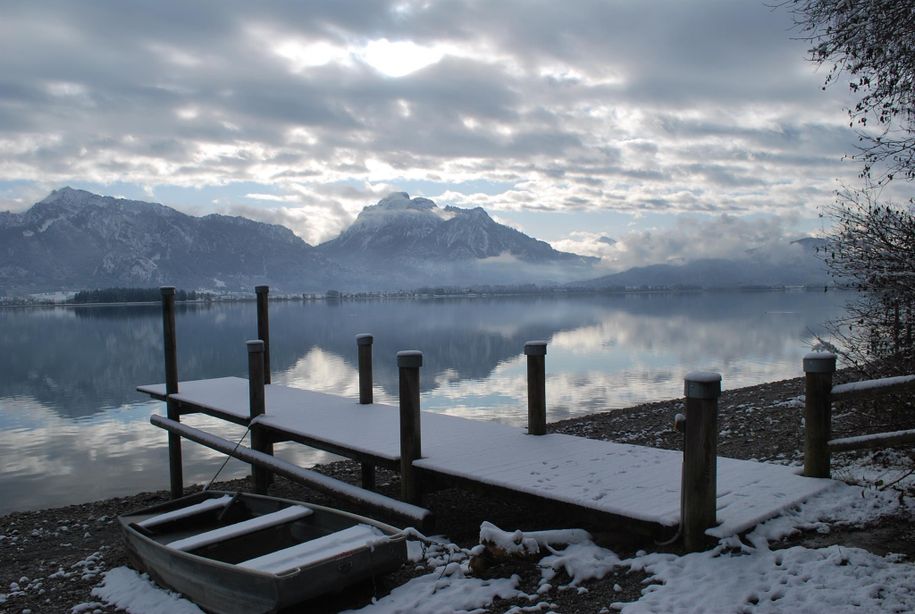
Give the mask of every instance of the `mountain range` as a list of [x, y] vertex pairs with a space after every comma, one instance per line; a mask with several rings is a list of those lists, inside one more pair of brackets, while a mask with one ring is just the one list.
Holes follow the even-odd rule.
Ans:
[[343, 271], [324, 258], [287, 228], [224, 215], [190, 216], [163, 205], [96, 195], [85, 191], [64, 188], [55, 191], [22, 214], [0, 213], [0, 286], [6, 294], [111, 287], [152, 287], [160, 285], [175, 285], [183, 288], [234, 289], [248, 288], [267, 279], [284, 286], [296, 286], [305, 277], [326, 285]]
[[439, 208], [432, 201], [398, 192], [363, 210], [352, 225], [337, 238], [315, 248], [286, 228], [238, 217], [213, 214], [196, 218], [160, 204], [102, 196], [70, 188], [61, 188], [22, 213], [0, 212], [0, 295], [110, 287], [146, 287], [173, 285], [188, 289], [247, 291], [255, 284], [268, 283], [279, 292], [322, 292], [333, 287], [348, 290], [410, 288], [431, 284], [543, 282], [551, 274], [559, 279], [587, 275], [595, 259], [557, 251], [547, 244], [496, 222], [482, 209]]
[[793, 263], [764, 265], [763, 259], [750, 256], [745, 260], [698, 261], [681, 266], [654, 265], [596, 278], [598, 259], [555, 250], [550, 245], [493, 220], [483, 208], [439, 207], [431, 200], [397, 192], [364, 209], [340, 236], [317, 246], [311, 246], [285, 227], [217, 213], [197, 218], [160, 204], [103, 196], [63, 187], [22, 213], [0, 212], [0, 296], [112, 287], [152, 287], [171, 284], [188, 290], [249, 291], [255, 284], [268, 283], [277, 293], [323, 292], [329, 289], [354, 290], [412, 289], [423, 286], [538, 283], [557, 284], [572, 282], [575, 287], [709, 285], [786, 284], [820, 283], [823, 279], [820, 261], [811, 255], [812, 244], [797, 245], [797, 251], [808, 256]]

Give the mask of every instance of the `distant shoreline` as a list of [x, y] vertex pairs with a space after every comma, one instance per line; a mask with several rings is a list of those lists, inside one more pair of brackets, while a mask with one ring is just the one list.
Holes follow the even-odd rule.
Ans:
[[[523, 289], [487, 290], [461, 289], [428, 292], [423, 289], [407, 291], [349, 292], [329, 291], [325, 293], [276, 294], [268, 296], [271, 302], [318, 302], [414, 300], [469, 299], [515, 297], [558, 298], [574, 296], [693, 294], [770, 292], [799, 293], [854, 292], [856, 289], [838, 286], [789, 285], [783, 286], [690, 287], [600, 288], [540, 288], [528, 291]], [[17, 297], [12, 299], [0, 299], [0, 308], [94, 307], [159, 305], [160, 301], [67, 302]], [[220, 303], [254, 302], [256, 298], [252, 291], [250, 296], [242, 294], [213, 295], [209, 298], [175, 302], [182, 305], [205, 305]]]

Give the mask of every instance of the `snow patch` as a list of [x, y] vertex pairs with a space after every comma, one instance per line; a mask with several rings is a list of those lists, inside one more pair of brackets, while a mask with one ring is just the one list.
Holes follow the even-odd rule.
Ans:
[[480, 611], [490, 605], [495, 598], [508, 599], [527, 596], [516, 588], [521, 580], [517, 575], [507, 578], [485, 580], [468, 577], [460, 564], [453, 562], [441, 570], [415, 578], [395, 589], [387, 596], [357, 611], [367, 613], [378, 614], [410, 612], [417, 614], [442, 614], [472, 612]]
[[582, 542], [569, 544], [564, 550], [558, 551], [549, 548], [554, 553], [543, 558], [539, 564], [541, 568], [541, 587], [549, 584], [555, 577], [559, 571], [564, 571], [572, 580], [566, 585], [559, 585], [559, 589], [574, 588], [581, 588], [581, 583], [590, 580], [601, 579], [616, 567], [620, 565], [620, 559], [614, 552], [596, 545], [589, 540]]
[[118, 567], [107, 572], [101, 584], [92, 589], [91, 595], [132, 614], [202, 614], [201, 610], [195, 605], [173, 592], [163, 590], [154, 585], [146, 574], [141, 575], [126, 567]]
[[910, 563], [899, 563], [896, 557], [880, 557], [860, 549], [837, 546], [815, 549], [797, 546], [782, 550], [759, 549], [749, 554], [724, 553], [720, 549], [678, 557], [670, 554], [650, 554], [625, 561], [632, 569], [649, 571], [655, 584], [645, 587], [641, 600], [628, 604], [612, 604], [624, 612], [807, 612], [910, 611], [915, 595], [915, 576]]

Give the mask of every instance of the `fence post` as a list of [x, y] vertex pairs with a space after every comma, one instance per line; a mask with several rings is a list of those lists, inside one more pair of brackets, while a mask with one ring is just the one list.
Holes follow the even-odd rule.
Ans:
[[[358, 358], [359, 384], [359, 404], [373, 404], [373, 374], [372, 355], [373, 335], [364, 333], [356, 335]], [[375, 468], [371, 463], [361, 463], [361, 483], [363, 488], [372, 490], [376, 488]]]
[[[260, 427], [252, 421], [265, 413], [265, 385], [264, 342], [260, 340], [252, 340], [246, 342], [248, 353], [249, 388], [249, 417], [252, 422], [250, 428], [252, 449], [272, 455], [272, 445]], [[259, 494], [266, 494], [271, 478], [270, 471], [252, 464], [252, 474], [254, 481], [255, 492]]]
[[685, 549], [692, 552], [702, 550], [707, 540], [704, 532], [716, 524], [718, 404], [721, 388], [721, 377], [719, 373], [703, 372], [688, 373], [685, 379], [686, 415], [684, 453], [681, 490], [681, 530]]
[[831, 393], [834, 374], [836, 370], [836, 355], [828, 352], [810, 352], [803, 359], [803, 367], [805, 374], [805, 430], [804, 475], [808, 477], [830, 478], [830, 454], [828, 443], [831, 436], [831, 416], [832, 410]]
[[[178, 392], [175, 298], [176, 287], [166, 286], [160, 288], [162, 303], [163, 327], [163, 340], [166, 387], [166, 407], [167, 417], [171, 420], [180, 421], [180, 414], [177, 402], [171, 399], [171, 395]], [[179, 435], [169, 432], [168, 441], [170, 492], [172, 498], [180, 498], [183, 494], [183, 476], [181, 440]]]
[[547, 341], [528, 341], [524, 346], [524, 353], [527, 357], [528, 416], [528, 434], [533, 435], [544, 435], [546, 430], [545, 383], [545, 360]]
[[413, 462], [421, 457], [420, 394], [419, 370], [422, 364], [422, 352], [414, 350], [397, 352], [397, 362], [399, 371], [401, 480], [401, 493], [403, 501], [418, 503], [422, 497]]
[[257, 300], [257, 323], [258, 339], [263, 341], [264, 347], [263, 355], [264, 365], [264, 380], [266, 384], [271, 384], [270, 352], [268, 302], [269, 285], [257, 285], [255, 289]]

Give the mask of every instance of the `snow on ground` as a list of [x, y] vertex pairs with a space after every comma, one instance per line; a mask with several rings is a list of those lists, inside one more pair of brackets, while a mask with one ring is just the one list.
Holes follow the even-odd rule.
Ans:
[[681, 556], [654, 554], [623, 561], [633, 569], [644, 569], [652, 574], [652, 580], [663, 583], [647, 587], [640, 601], [629, 604], [612, 604], [625, 614], [643, 612], [721, 613], [748, 612], [910, 612], [915, 602], [915, 574], [910, 563], [899, 563], [892, 557], [880, 557], [860, 549], [837, 546], [815, 549], [796, 546], [780, 550], [760, 548], [748, 553], [726, 553], [721, 549]]
[[[203, 614], [199, 608], [176, 593], [158, 588], [145, 574], [141, 575], [135, 571], [126, 567], [117, 567], [105, 573], [103, 581], [92, 590], [92, 596], [132, 614]], [[97, 604], [87, 603], [74, 606], [71, 612], [73, 614], [93, 609]]]
[[[605, 577], [612, 569], [642, 570], [650, 575], [640, 600], [628, 603], [607, 603], [607, 608], [630, 614], [645, 612], [842, 612], [861, 611], [906, 612], [915, 610], [915, 566], [896, 555], [880, 556], [861, 549], [836, 545], [820, 548], [794, 547], [773, 549], [771, 543], [801, 530], [828, 533], [837, 527], [866, 525], [888, 515], [915, 515], [915, 504], [890, 488], [878, 488], [901, 477], [910, 482], [905, 470], [888, 470], [862, 464], [854, 467], [858, 478], [870, 481], [863, 486], [840, 483], [791, 510], [756, 527], [747, 536], [723, 538], [713, 550], [685, 555], [641, 552], [623, 561], [613, 552], [594, 544], [586, 532], [575, 529], [537, 532], [504, 531], [487, 522], [481, 526], [481, 545], [467, 551], [442, 539], [430, 540], [409, 531], [410, 560], [425, 572], [359, 611], [371, 614], [415, 613], [484, 613], [496, 597], [527, 605], [515, 606], [509, 612], [550, 610], [549, 596], [554, 590], [581, 589], [582, 582]], [[93, 597], [131, 612], [199, 612], [196, 607], [172, 593], [155, 587], [148, 579], [123, 566], [106, 572], [102, 583], [92, 591]], [[486, 580], [472, 577], [470, 558], [486, 547], [498, 547], [507, 555], [540, 557], [541, 580], [535, 594], [525, 594], [519, 587], [519, 576]], [[93, 610], [98, 603], [74, 605], [73, 613]], [[10, 594], [22, 587], [9, 586]]]
[[[801, 530], [829, 532], [831, 526], [863, 525], [890, 514], [915, 511], [914, 505], [901, 502], [896, 492], [841, 484], [778, 517], [763, 523], [742, 540], [735, 537], [722, 540], [713, 550], [681, 556], [662, 553], [640, 554], [622, 561], [612, 552], [582, 538], [582, 531], [555, 531], [528, 533], [503, 531], [488, 522], [481, 527], [481, 541], [510, 554], [525, 555], [549, 551], [539, 562], [542, 574], [537, 597], [545, 600], [553, 588], [573, 588], [588, 580], [602, 578], [616, 567], [647, 571], [651, 576], [641, 598], [636, 602], [606, 604], [625, 613], [656, 612], [833, 612], [868, 611], [907, 612], [915, 609], [915, 567], [894, 555], [878, 556], [864, 550], [834, 545], [823, 548], [792, 547], [773, 551], [769, 543]], [[460, 551], [458, 558], [446, 563], [438, 551], [425, 554], [432, 572], [415, 579], [359, 612], [390, 614], [398, 612], [437, 613], [482, 611], [495, 597], [528, 599], [532, 611], [549, 605], [517, 590], [516, 578], [485, 582], [468, 576], [467, 551]], [[567, 584], [555, 587], [550, 583], [564, 570]]]
[[[413, 536], [425, 540], [418, 563], [433, 571], [415, 578], [395, 589], [387, 596], [357, 611], [371, 614], [428, 613], [445, 614], [450, 613], [481, 612], [497, 598], [510, 599], [524, 597], [534, 600], [536, 596], [528, 596], [517, 588], [520, 579], [516, 576], [486, 580], [470, 577], [469, 562], [471, 552], [441, 539], [427, 539], [411, 531]], [[417, 542], [409, 542], [411, 551], [416, 551]]]

